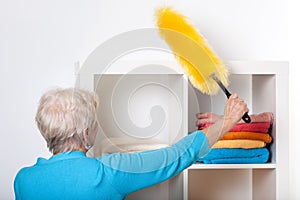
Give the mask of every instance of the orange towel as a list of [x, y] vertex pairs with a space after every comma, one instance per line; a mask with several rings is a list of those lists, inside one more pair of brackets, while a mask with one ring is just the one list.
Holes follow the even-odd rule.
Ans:
[[[248, 124], [247, 123], [243, 123], [237, 124], [229, 131], [231, 132], [255, 132], [264, 133], [268, 133], [271, 126], [271, 122], [252, 122]], [[211, 123], [206, 123], [198, 127], [199, 130], [205, 129], [206, 128], [213, 124]]]
[[267, 133], [249, 132], [228, 132], [220, 139], [223, 140], [228, 140], [243, 139], [258, 140], [262, 141], [266, 143], [270, 143], [272, 141], [272, 137]]
[[244, 139], [242, 140], [238, 139], [240, 140], [220, 140], [213, 145], [212, 148], [242, 148], [246, 149], [255, 148], [261, 148], [266, 146], [266, 143], [262, 141], [256, 140], [248, 140]]

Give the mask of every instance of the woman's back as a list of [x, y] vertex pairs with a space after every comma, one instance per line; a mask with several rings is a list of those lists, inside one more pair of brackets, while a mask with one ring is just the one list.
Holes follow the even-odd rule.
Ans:
[[23, 168], [18, 174], [15, 181], [16, 198], [18, 199], [19, 194], [22, 198], [19, 199], [41, 199], [45, 200], [50, 199], [90, 199], [122, 199], [125, 197], [120, 194], [112, 187], [108, 177], [105, 177], [104, 168], [101, 162], [96, 159], [86, 157], [84, 153], [79, 151], [77, 152], [70, 152], [58, 154], [47, 160], [43, 158], [38, 159], [36, 164], [30, 167]]

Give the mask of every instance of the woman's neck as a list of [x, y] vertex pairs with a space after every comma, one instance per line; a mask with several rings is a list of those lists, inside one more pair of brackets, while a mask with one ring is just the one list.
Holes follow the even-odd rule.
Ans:
[[68, 151], [54, 152], [53, 155], [55, 155], [66, 152], [69, 152], [72, 151], [70, 152], [75, 151], [80, 151], [86, 154], [87, 150], [84, 148], [80, 148], [78, 149], [73, 149], [69, 151]]

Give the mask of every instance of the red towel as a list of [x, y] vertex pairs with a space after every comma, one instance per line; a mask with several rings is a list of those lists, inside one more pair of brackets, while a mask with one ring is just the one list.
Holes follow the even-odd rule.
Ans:
[[[237, 124], [228, 132], [255, 132], [264, 133], [268, 133], [271, 126], [271, 122], [254, 122], [247, 124], [248, 123], [243, 123]], [[198, 127], [199, 130], [203, 130], [213, 124], [211, 123], [206, 123], [201, 126]]]

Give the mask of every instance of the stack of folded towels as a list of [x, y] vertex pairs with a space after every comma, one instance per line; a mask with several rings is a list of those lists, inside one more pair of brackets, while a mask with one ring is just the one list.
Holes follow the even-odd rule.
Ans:
[[[198, 161], [202, 163], [209, 164], [239, 164], [262, 163], [266, 163], [269, 158], [269, 151], [267, 147], [266, 148], [267, 144], [271, 143], [272, 139], [271, 135], [269, 134], [272, 126], [273, 120], [273, 115], [270, 111], [254, 115], [250, 115], [251, 119], [251, 123], [248, 124], [241, 121], [235, 126], [227, 133], [214, 145], [209, 153]], [[213, 124], [207, 123], [200, 126], [199, 129], [200, 130], [204, 129]]]

